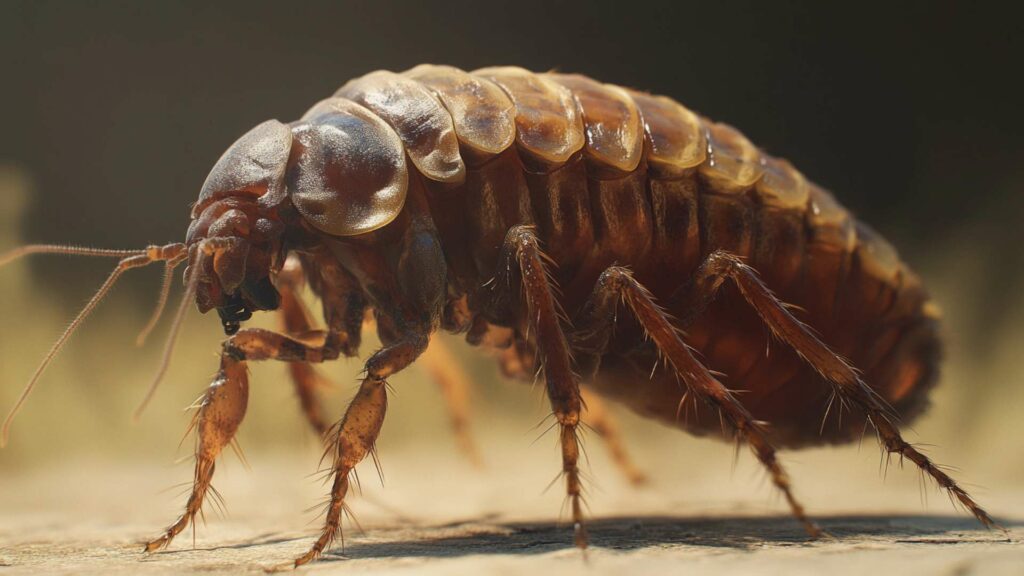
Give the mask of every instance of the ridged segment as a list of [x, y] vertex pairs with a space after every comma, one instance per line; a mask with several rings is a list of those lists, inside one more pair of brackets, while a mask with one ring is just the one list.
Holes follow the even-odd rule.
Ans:
[[700, 172], [712, 185], [717, 192], [733, 192], [745, 190], [753, 186], [764, 172], [761, 162], [761, 153], [742, 133], [727, 124], [705, 121], [708, 156], [706, 162], [700, 166]]
[[393, 129], [371, 111], [356, 103], [343, 98], [330, 98], [315, 104], [291, 129], [293, 140], [293, 160], [286, 175], [286, 182], [294, 207], [317, 229], [332, 235], [349, 236], [373, 231], [391, 222], [397, 217], [405, 203], [409, 178], [403, 143]]
[[705, 161], [707, 153], [707, 146], [701, 123], [698, 116], [670, 98], [631, 91], [630, 95], [640, 111], [644, 129], [649, 167], [655, 175], [666, 178], [678, 177]]
[[549, 78], [571, 90], [582, 112], [586, 136], [585, 155], [599, 169], [611, 169], [620, 173], [632, 172], [639, 165], [643, 150], [643, 128], [638, 108], [628, 94], [619, 87], [600, 83], [580, 75], [546, 74]]
[[755, 194], [763, 205], [782, 209], [802, 211], [808, 204], [810, 195], [806, 180], [802, 174], [798, 171], [786, 160], [765, 156], [762, 161], [764, 173], [755, 186]]
[[[706, 120], [669, 98], [627, 90], [578, 75], [537, 74], [515, 67], [484, 68], [471, 74], [449, 66], [420, 65], [400, 75], [378, 71], [345, 84], [337, 94], [366, 106], [391, 126], [400, 137], [410, 158], [427, 177], [442, 182], [460, 182], [466, 171], [459, 150], [478, 161], [489, 160], [515, 144], [529, 169], [547, 173], [563, 165], [582, 149], [591, 176], [609, 174], [617, 177], [636, 171], [645, 158], [652, 179], [678, 179], [697, 170], [708, 191], [718, 195], [729, 195], [750, 190], [757, 205], [803, 215], [816, 246], [857, 256], [871, 276], [894, 278], [903, 266], [891, 246], [871, 231], [859, 235], [853, 217], [826, 191], [810, 183], [788, 161], [767, 156], [732, 126]], [[726, 233], [736, 217], [745, 222], [750, 218], [727, 211], [725, 206], [714, 212], [722, 224], [721, 234], [704, 235], [705, 243], [734, 237], [737, 231]]]
[[902, 265], [895, 248], [879, 234], [866, 224], [858, 222], [856, 226], [858, 240], [856, 250], [860, 263], [865, 272], [878, 279], [890, 281], [894, 281], [900, 273]]
[[812, 183], [808, 183], [808, 188], [810, 195], [810, 200], [807, 210], [807, 218], [809, 227], [820, 241], [830, 244], [847, 252], [851, 252], [855, 247], [857, 237], [853, 223], [853, 219], [848, 210], [841, 206], [830, 193]]
[[499, 154], [513, 144], [516, 135], [515, 120], [515, 106], [503, 90], [493, 83], [483, 78], [471, 75], [457, 68], [424, 64], [407, 71], [405, 75], [421, 83], [434, 92], [451, 114], [458, 141], [482, 161]]
[[451, 114], [431, 92], [418, 82], [391, 72], [378, 71], [350, 81], [337, 91], [335, 95], [355, 101], [377, 114], [397, 132], [414, 164], [428, 179], [449, 183], [462, 183], [465, 179], [465, 166], [460, 154], [458, 141]]
[[584, 127], [582, 119], [570, 90], [548, 79], [518, 67], [494, 67], [475, 70], [473, 74], [495, 82], [506, 92], [516, 107], [516, 143], [525, 160], [534, 160], [542, 167], [552, 169], [564, 164], [584, 146]]

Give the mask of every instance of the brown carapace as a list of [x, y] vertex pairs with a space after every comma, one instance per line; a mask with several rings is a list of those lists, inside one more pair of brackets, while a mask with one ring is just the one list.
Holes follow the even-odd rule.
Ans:
[[[201, 311], [218, 310], [226, 333], [219, 372], [202, 401], [194, 423], [198, 435], [194, 487], [183, 515], [146, 549], [162, 549], [196, 517], [208, 492], [217, 456], [231, 441], [246, 411], [248, 361], [287, 361], [307, 418], [328, 442], [334, 478], [323, 533], [295, 566], [317, 559], [338, 535], [352, 470], [373, 448], [388, 406], [386, 379], [424, 355], [444, 391], [463, 439], [466, 420], [465, 380], [440, 349], [424, 354], [436, 330], [465, 334], [469, 342], [494, 348], [506, 373], [530, 379], [541, 373], [559, 430], [564, 478], [578, 547], [587, 546], [579, 468], [581, 418], [588, 416], [630, 478], [643, 479], [630, 463], [599, 398], [611, 398], [645, 416], [693, 433], [734, 436], [748, 444], [811, 537], [821, 533], [796, 500], [776, 449], [850, 441], [872, 426], [886, 452], [911, 460], [987, 527], [994, 521], [954, 480], [901, 436], [897, 426], [922, 413], [941, 359], [937, 307], [891, 246], [785, 161], [762, 153], [734, 128], [702, 118], [669, 98], [632, 91], [576, 75], [538, 74], [510, 66], [470, 72], [424, 64], [403, 73], [375, 72], [349, 82], [294, 122], [265, 121], [235, 142], [213, 168], [194, 207], [185, 243], [126, 252], [35, 246], [12, 253], [69, 252], [123, 258], [112, 277], [71, 328], [78, 325], [123, 270], [157, 261], [166, 262], [168, 276], [185, 259], [187, 292], [177, 320], [194, 297]], [[364, 323], [370, 313], [384, 346], [366, 360], [363, 384], [336, 427], [317, 400], [315, 364], [357, 354]], [[239, 326], [258, 310], [281, 310], [284, 333]], [[296, 293], [306, 283], [321, 301], [325, 328], [319, 330]]]

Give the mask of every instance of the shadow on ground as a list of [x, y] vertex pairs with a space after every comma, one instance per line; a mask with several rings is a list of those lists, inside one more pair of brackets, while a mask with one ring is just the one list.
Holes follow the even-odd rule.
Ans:
[[[605, 518], [588, 522], [591, 546], [620, 551], [629, 551], [650, 548], [699, 547], [746, 550], [766, 547], [809, 546], [831, 543], [854, 543], [868, 540], [910, 545], [946, 545], [978, 542], [995, 543], [1011, 541], [1009, 536], [997, 530], [984, 531], [970, 518], [951, 516], [912, 515], [891, 516], [877, 515], [845, 515], [816, 518], [831, 538], [812, 542], [790, 516], [780, 515], [769, 517], [743, 517], [687, 518], [662, 516]], [[572, 548], [571, 527], [558, 523], [497, 523], [481, 519], [431, 526], [417, 526], [411, 538], [410, 530], [401, 528], [381, 528], [354, 534], [350, 530], [344, 546], [340, 543], [322, 557], [324, 561], [370, 558], [449, 558], [482, 554], [521, 555], [540, 554]], [[239, 548], [279, 543], [285, 540], [268, 534], [250, 543], [241, 543], [217, 548]], [[1024, 520], [1003, 523], [1008, 528], [1024, 527]]]

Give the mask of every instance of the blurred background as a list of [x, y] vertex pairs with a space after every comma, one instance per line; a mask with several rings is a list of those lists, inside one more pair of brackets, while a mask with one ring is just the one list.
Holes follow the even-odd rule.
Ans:
[[[1024, 121], [1018, 85], [1024, 46], [1020, 14], [999, 13], [981, 5], [947, 2], [850, 3], [678, 2], [443, 2], [204, 3], [3, 1], [0, 5], [0, 115], [0, 252], [30, 241], [129, 248], [184, 239], [190, 204], [215, 160], [238, 136], [266, 118], [292, 120], [350, 78], [378, 68], [404, 70], [423, 61], [467, 68], [512, 63], [536, 70], [558, 69], [672, 96], [702, 114], [732, 124], [769, 152], [786, 157], [894, 243], [925, 279], [947, 314], [948, 361], [930, 413], [915, 424], [910, 439], [929, 443], [937, 460], [957, 465], [986, 499], [1021, 487], [1024, 392], [1024, 232]], [[190, 314], [168, 378], [140, 424], [129, 419], [158, 361], [166, 321], [143, 350], [132, 345], [155, 300], [161, 271], [156, 267], [128, 275], [53, 364], [14, 427], [10, 446], [0, 452], [0, 479], [36, 469], [74, 470], [78, 477], [107, 463], [171, 462], [187, 421], [182, 409], [202, 392], [216, 368], [220, 326], [214, 317]], [[0, 407], [5, 413], [54, 339], [110, 270], [107, 261], [41, 256], [0, 269]], [[451, 343], [479, 384], [473, 400], [477, 436], [490, 465], [499, 466], [514, 454], [532, 459], [547, 479], [559, 468], [553, 434], [532, 445], [535, 424], [549, 412], [540, 389], [502, 381], [490, 360], [453, 339]], [[745, 453], [733, 471], [733, 449], [715, 441], [694, 439], [618, 411], [637, 461], [664, 490], [733, 482], [764, 501], [770, 492]], [[385, 463], [435, 453], [451, 466], [417, 471], [470, 479], [475, 472], [458, 458], [438, 392], [418, 366], [391, 381], [396, 390], [379, 447]], [[300, 454], [299, 477], [314, 470], [318, 446], [301, 417], [281, 365], [254, 365], [252, 399], [239, 437], [251, 461]], [[876, 449], [866, 446], [791, 453], [797, 486], [808, 495], [810, 509], [829, 501], [827, 485], [884, 501]], [[332, 365], [326, 373], [338, 384], [325, 398], [339, 417], [361, 366], [355, 360]], [[592, 474], [609, 492], [619, 481], [595, 439], [590, 442]], [[890, 474], [886, 486], [916, 485], [916, 473]], [[181, 467], [153, 490], [190, 475]], [[935, 498], [931, 510], [950, 513], [943, 498]], [[530, 497], [544, 485], [522, 487]]]

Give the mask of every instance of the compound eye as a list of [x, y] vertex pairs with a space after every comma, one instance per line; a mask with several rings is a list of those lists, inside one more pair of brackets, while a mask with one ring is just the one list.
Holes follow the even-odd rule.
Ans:
[[403, 145], [397, 134], [381, 119], [365, 108], [351, 101], [336, 98], [326, 100], [313, 107], [293, 129], [293, 160], [285, 179], [293, 204], [307, 221], [322, 232], [338, 236], [351, 236], [366, 233], [385, 226], [397, 217], [405, 203], [409, 177]]

